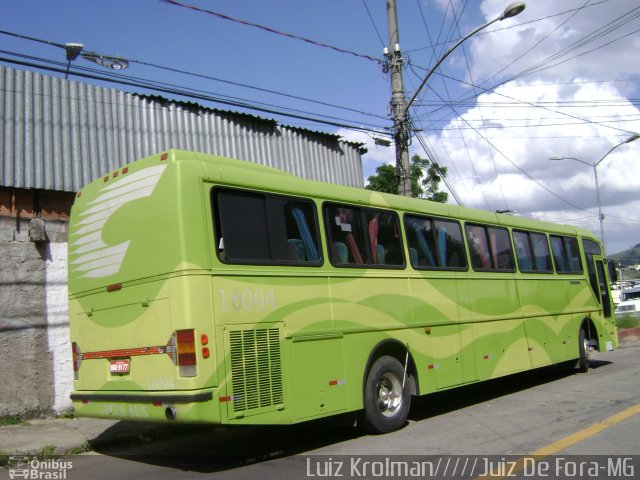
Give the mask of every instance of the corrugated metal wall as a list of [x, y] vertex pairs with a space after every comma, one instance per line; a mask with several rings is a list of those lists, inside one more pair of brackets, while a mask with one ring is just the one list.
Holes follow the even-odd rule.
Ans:
[[360, 145], [342, 141], [336, 136], [277, 124], [273, 121], [245, 114], [211, 109], [191, 103], [175, 102], [161, 97], [143, 96], [36, 73], [0, 66], [0, 116], [3, 126], [0, 130], [0, 145], [2, 152], [0, 167], [0, 185], [18, 188], [31, 188], [75, 192], [91, 181], [134, 160], [172, 148], [198, 151], [247, 160], [279, 168], [304, 178], [357, 187], [363, 187]]

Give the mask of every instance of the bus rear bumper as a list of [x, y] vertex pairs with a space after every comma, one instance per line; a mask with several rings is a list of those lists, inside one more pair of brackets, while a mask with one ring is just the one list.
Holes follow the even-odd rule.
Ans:
[[219, 403], [215, 395], [212, 389], [196, 391], [179, 392], [156, 392], [132, 393], [120, 391], [86, 391], [74, 392], [70, 395], [77, 416], [111, 419], [187, 423], [220, 423], [220, 414]]

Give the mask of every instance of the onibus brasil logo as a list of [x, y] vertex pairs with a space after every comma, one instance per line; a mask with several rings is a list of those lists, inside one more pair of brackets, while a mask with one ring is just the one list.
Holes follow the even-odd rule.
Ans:
[[68, 460], [51, 458], [43, 459], [27, 456], [10, 456], [8, 460], [9, 474], [10, 479], [56, 480], [63, 480], [67, 479], [67, 471], [73, 468], [72, 462]]

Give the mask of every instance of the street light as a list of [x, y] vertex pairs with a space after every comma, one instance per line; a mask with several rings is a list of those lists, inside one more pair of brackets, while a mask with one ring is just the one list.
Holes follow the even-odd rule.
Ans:
[[[411, 106], [426, 83], [435, 71], [450, 54], [467, 39], [496, 22], [516, 16], [524, 10], [526, 6], [524, 2], [514, 2], [507, 6], [502, 14], [479, 27], [460, 39], [451, 47], [443, 55], [428, 72], [408, 102], [404, 101], [404, 93], [399, 104], [394, 104], [395, 117], [394, 120], [394, 138], [396, 145], [396, 154], [397, 168], [400, 173], [399, 189], [398, 194], [407, 196], [411, 196], [411, 181], [409, 173], [409, 118], [408, 111]], [[394, 91], [396, 99], [398, 93], [397, 88]], [[396, 85], [402, 85], [401, 79]], [[396, 52], [399, 56], [399, 48]]]
[[640, 134], [633, 134], [632, 136], [614, 146], [603, 156], [595, 163], [590, 163], [574, 157], [550, 157], [549, 160], [558, 161], [569, 159], [574, 160], [592, 167], [594, 171], [595, 184], [598, 210], [598, 215], [600, 227], [600, 235], [602, 243], [603, 253], [604, 255], [605, 251], [604, 220], [605, 216], [602, 211], [601, 201], [597, 171], [598, 165], [611, 153], [617, 148], [623, 145], [634, 141], [640, 139]]

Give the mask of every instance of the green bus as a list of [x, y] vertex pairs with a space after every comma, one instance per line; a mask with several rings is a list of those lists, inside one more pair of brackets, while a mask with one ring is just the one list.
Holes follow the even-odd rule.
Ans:
[[136, 161], [103, 177], [79, 191], [72, 209], [69, 230], [69, 303], [74, 376], [73, 406], [79, 416], [151, 421], [226, 424], [290, 424], [348, 412], [358, 412], [359, 423], [369, 432], [391, 432], [405, 425], [412, 397], [553, 364], [564, 364], [587, 371], [590, 350], [610, 351], [618, 346], [607, 267], [598, 239], [584, 229], [301, 179], [266, 166], [193, 152], [173, 150]]

